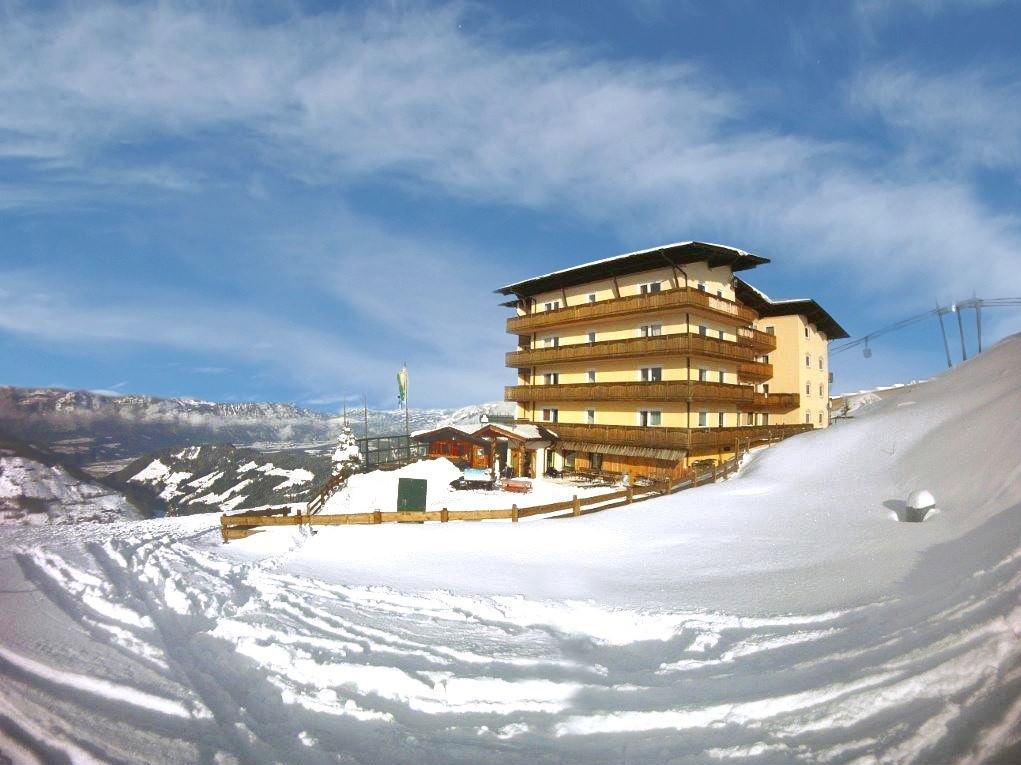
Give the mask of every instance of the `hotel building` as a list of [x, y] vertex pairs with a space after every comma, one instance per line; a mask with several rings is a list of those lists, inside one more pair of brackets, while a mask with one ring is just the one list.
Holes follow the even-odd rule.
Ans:
[[546, 468], [593, 469], [637, 475], [678, 476], [695, 460], [727, 460], [738, 448], [828, 425], [826, 406], [828, 390], [827, 341], [848, 335], [814, 300], [774, 301], [733, 275], [770, 261], [732, 247], [688, 241], [630, 253], [536, 277], [500, 288], [497, 293], [514, 298], [505, 304], [517, 311], [507, 322], [507, 331], [517, 337], [517, 349], [507, 354], [506, 365], [517, 370], [517, 384], [506, 389], [505, 399], [516, 402], [517, 420], [540, 426], [552, 436], [552, 442], [515, 466], [520, 474], [541, 474]]

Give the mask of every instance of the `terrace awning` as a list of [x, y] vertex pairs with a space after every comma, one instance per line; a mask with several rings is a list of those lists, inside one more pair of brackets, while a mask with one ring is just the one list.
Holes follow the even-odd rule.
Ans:
[[669, 461], [678, 461], [684, 459], [687, 451], [671, 449], [661, 449], [646, 447], [566, 441], [562, 441], [557, 444], [558, 448], [566, 451], [593, 452], [618, 456], [636, 457]]

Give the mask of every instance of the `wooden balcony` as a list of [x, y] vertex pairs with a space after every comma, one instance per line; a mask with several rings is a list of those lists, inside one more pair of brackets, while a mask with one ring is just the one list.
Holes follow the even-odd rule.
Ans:
[[584, 362], [635, 357], [678, 356], [690, 355], [738, 361], [745, 364], [751, 376], [756, 368], [759, 373], [754, 379], [766, 380], [772, 377], [772, 370], [770, 365], [755, 361], [758, 353], [750, 347], [736, 342], [711, 338], [695, 333], [685, 333], [665, 336], [641, 337], [515, 351], [506, 354], [506, 366], [516, 368], [572, 362]]
[[752, 386], [714, 382], [682, 381], [594, 383], [509, 386], [505, 388], [505, 400], [520, 402], [615, 401], [669, 402], [674, 401], [736, 404], [742, 411], [789, 412], [799, 407], [800, 397], [795, 393], [758, 393]]
[[513, 317], [507, 319], [507, 332], [517, 334], [525, 334], [547, 328], [619, 317], [644, 316], [653, 312], [674, 309], [691, 309], [737, 325], [749, 325], [759, 316], [755, 311], [742, 304], [695, 289], [682, 288], [666, 290], [662, 292], [627, 296]]
[[771, 379], [773, 375], [773, 368], [772, 364], [757, 362], [739, 362], [737, 366], [737, 372], [739, 381], [743, 382], [760, 383]]
[[771, 334], [759, 331], [749, 327], [740, 327], [737, 332], [739, 344], [761, 351], [769, 352], [775, 350], [777, 346], [776, 337]]
[[569, 441], [584, 443], [674, 449], [732, 448], [739, 439], [743, 443], [755, 443], [781, 439], [814, 429], [812, 425], [778, 425], [719, 428], [692, 428], [595, 425], [559, 423], [535, 423], [553, 430], [560, 441]]

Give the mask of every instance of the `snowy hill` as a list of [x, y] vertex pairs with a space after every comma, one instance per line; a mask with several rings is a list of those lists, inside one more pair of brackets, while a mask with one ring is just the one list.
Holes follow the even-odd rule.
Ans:
[[[1014, 763], [1021, 759], [1021, 404], [1021, 335], [907, 392], [881, 398], [835, 428], [801, 435], [754, 455], [732, 480], [635, 505], [568, 520], [324, 527], [314, 534], [278, 527], [223, 546], [215, 517], [199, 516], [107, 525], [0, 528], [0, 542], [16, 556], [1, 559], [0, 673], [4, 674], [0, 750], [16, 761], [475, 763], [906, 763]], [[938, 508], [921, 523], [900, 523], [904, 499], [918, 487], [934, 493]]]
[[227, 443], [164, 450], [138, 459], [109, 478], [114, 486], [147, 490], [153, 502], [163, 505], [167, 515], [185, 515], [197, 513], [235, 511], [269, 506], [304, 505], [330, 475], [330, 463], [328, 458], [299, 450], [267, 454], [251, 449], [239, 449]]
[[108, 522], [138, 519], [149, 516], [139, 509], [140, 503], [133, 503], [119, 491], [104, 482], [100, 482], [72, 465], [66, 463], [58, 456], [0, 433], [0, 523], [43, 524], [49, 523]]

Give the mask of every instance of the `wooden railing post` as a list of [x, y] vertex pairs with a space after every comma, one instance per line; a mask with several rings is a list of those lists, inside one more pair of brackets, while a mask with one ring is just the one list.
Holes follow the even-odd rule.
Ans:
[[381, 511], [375, 510], [372, 515], [372, 524], [381, 524], [382, 522]]
[[440, 512], [440, 521], [443, 523], [447, 523], [449, 520], [449, 514], [448, 509], [444, 507]]
[[572, 512], [573, 516], [580, 516], [581, 512], [581, 505], [578, 496], [574, 495], [572, 498]]
[[516, 524], [519, 520], [519, 512], [517, 504], [513, 504], [511, 510], [511, 521]]
[[633, 498], [634, 492], [633, 487], [630, 483], [626, 489], [627, 494], [626, 495], [626, 504], [633, 504]]

